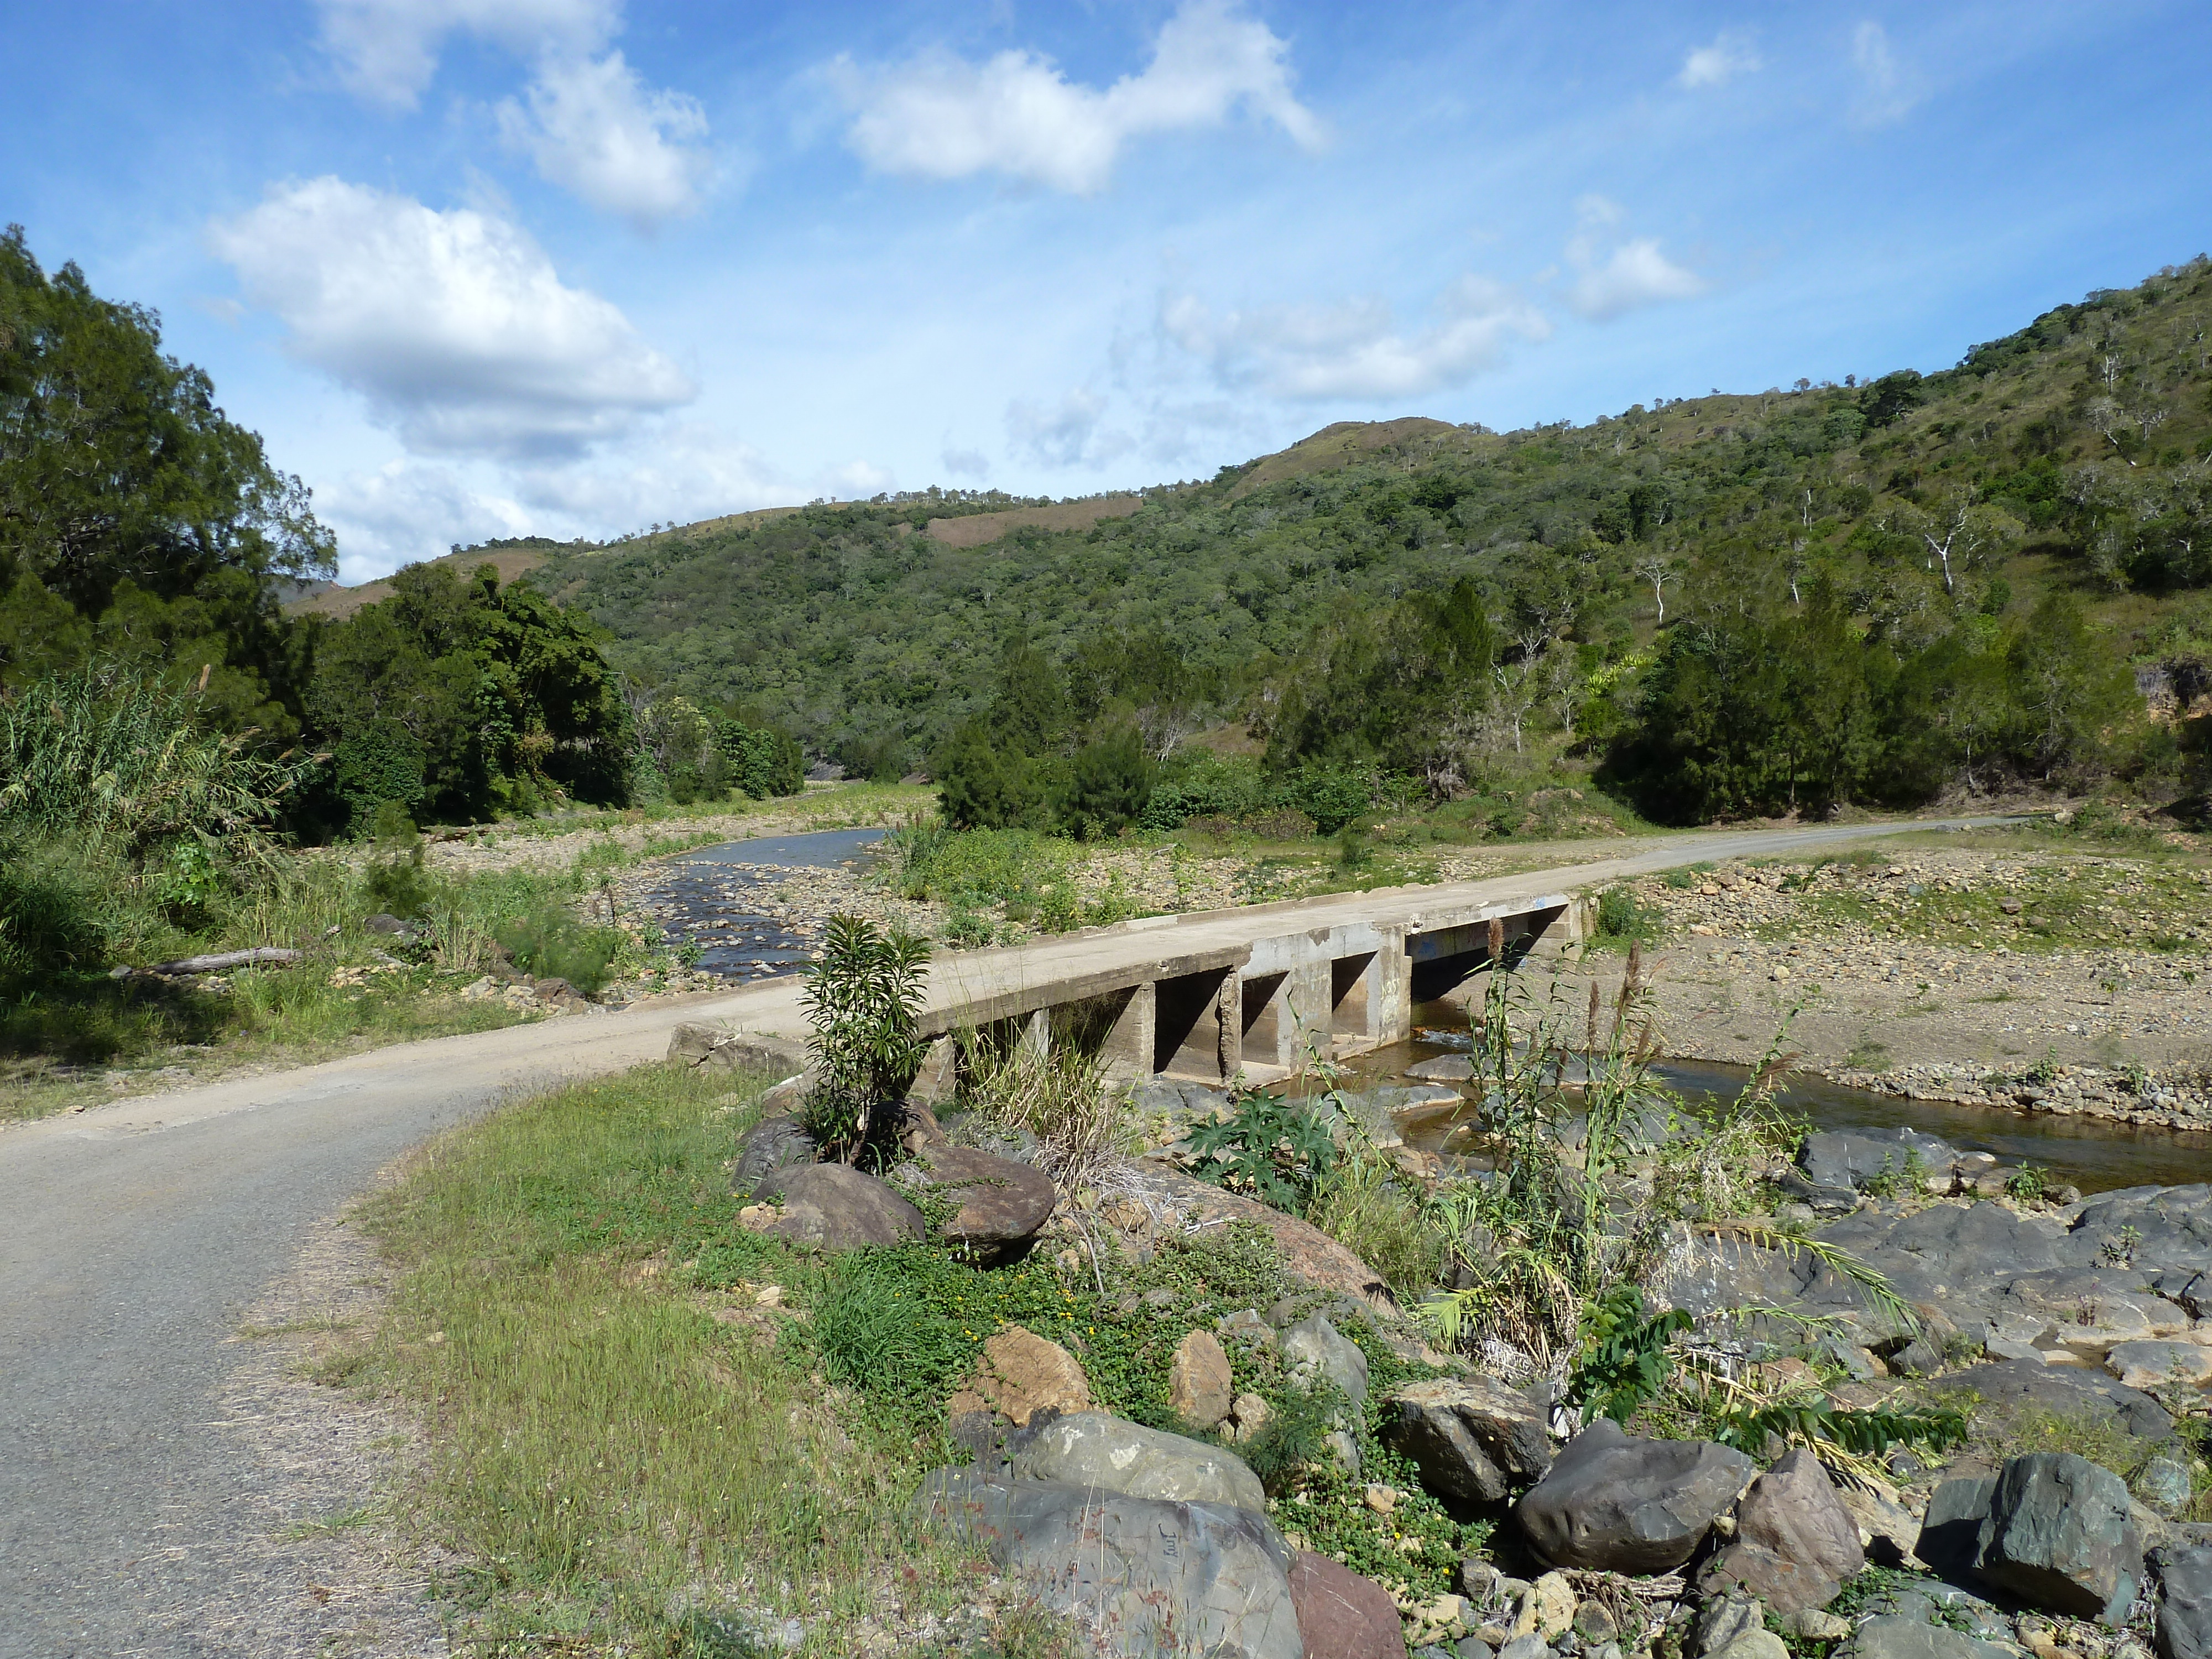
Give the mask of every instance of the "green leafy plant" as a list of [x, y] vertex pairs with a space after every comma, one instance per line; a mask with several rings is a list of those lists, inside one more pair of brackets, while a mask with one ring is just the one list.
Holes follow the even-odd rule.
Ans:
[[495, 930], [495, 937], [510, 953], [517, 964], [539, 979], [562, 979], [587, 996], [594, 996], [606, 986], [610, 969], [625, 937], [615, 929], [590, 927], [560, 905], [548, 904], [510, 920]]
[[1615, 884], [1601, 890], [1595, 920], [1599, 938], [1608, 940], [1648, 940], [1656, 936], [1664, 921], [1658, 907], [1644, 902], [1628, 885]]
[[1680, 1308], [1649, 1314], [1640, 1286], [1617, 1283], [1589, 1304], [1583, 1320], [1583, 1346], [1569, 1376], [1569, 1399], [1582, 1407], [1586, 1418], [1605, 1417], [1625, 1424], [1638, 1408], [1659, 1393], [1674, 1372], [1674, 1360], [1668, 1346], [1672, 1337], [1692, 1327], [1692, 1318]]
[[1872, 1196], [1889, 1200], [1923, 1194], [1929, 1171], [1917, 1150], [1908, 1150], [1900, 1161], [1892, 1153], [1885, 1152], [1881, 1166], [1863, 1182], [1863, 1190]]
[[802, 1000], [811, 1027], [810, 1046], [819, 1078], [802, 1112], [805, 1126], [819, 1142], [852, 1154], [867, 1139], [873, 1106], [904, 1095], [920, 1066], [927, 1045], [916, 1030], [928, 953], [927, 943], [898, 929], [886, 930], [864, 918], [840, 914], [827, 921], [821, 955], [809, 967]]
[[1304, 1102], [1259, 1091], [1238, 1097], [1229, 1117], [1197, 1125], [1188, 1138], [1198, 1158], [1194, 1172], [1214, 1184], [1246, 1190], [1273, 1207], [1295, 1213], [1305, 1207], [1317, 1183], [1337, 1164], [1337, 1144], [1322, 1117]]
[[2026, 1163], [2013, 1171], [2006, 1177], [2005, 1188], [2008, 1195], [2018, 1202], [2029, 1203], [2042, 1201], [2049, 1191], [2050, 1172], [2046, 1168]]

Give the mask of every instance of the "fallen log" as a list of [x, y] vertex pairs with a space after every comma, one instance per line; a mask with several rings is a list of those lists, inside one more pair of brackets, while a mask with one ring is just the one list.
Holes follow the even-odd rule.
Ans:
[[280, 947], [258, 947], [244, 951], [196, 956], [139, 968], [122, 964], [111, 971], [110, 978], [123, 979], [137, 976], [182, 977], [225, 971], [235, 968], [258, 965], [289, 965], [301, 960], [301, 951]]

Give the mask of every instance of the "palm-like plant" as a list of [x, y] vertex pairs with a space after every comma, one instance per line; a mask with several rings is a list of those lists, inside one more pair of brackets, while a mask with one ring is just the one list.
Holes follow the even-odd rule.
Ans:
[[927, 1046], [916, 1028], [928, 951], [927, 942], [897, 929], [886, 931], [865, 918], [840, 915], [828, 920], [821, 956], [810, 966], [802, 1002], [810, 1022], [817, 1081], [804, 1111], [805, 1126], [818, 1142], [850, 1157], [866, 1141], [874, 1106], [904, 1095], [919, 1068]]

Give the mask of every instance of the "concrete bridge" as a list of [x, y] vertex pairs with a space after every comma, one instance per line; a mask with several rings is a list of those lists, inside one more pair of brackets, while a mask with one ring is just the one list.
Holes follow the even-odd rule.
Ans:
[[1126, 1079], [1159, 1073], [1218, 1084], [1237, 1076], [1261, 1084], [1289, 1075], [1310, 1052], [1341, 1057], [1400, 1042], [1410, 1035], [1413, 1006], [1447, 994], [1489, 964], [1492, 923], [1510, 956], [1575, 944], [1587, 934], [1589, 902], [1574, 890], [1549, 886], [1501, 896], [1497, 881], [1395, 889], [1139, 920], [1004, 949], [942, 957], [933, 972], [922, 1026], [931, 1035], [971, 1027], [1038, 1048], [1072, 1045], [1103, 1056], [1110, 1075]]

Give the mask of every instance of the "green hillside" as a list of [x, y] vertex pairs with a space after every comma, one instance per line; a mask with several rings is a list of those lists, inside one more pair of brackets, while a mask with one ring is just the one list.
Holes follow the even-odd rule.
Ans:
[[[1074, 721], [1170, 697], [1188, 714], [1249, 720], [1285, 760], [1284, 706], [1344, 677], [1342, 631], [1378, 629], [1469, 582], [1492, 632], [1485, 665], [1456, 701], [1527, 701], [1518, 737], [1615, 763], [1692, 647], [1718, 661], [1743, 629], [1824, 615], [1838, 647], [1886, 660], [1867, 696], [1893, 696], [1897, 676], [1945, 640], [1968, 657], [2001, 652], [2054, 593], [2079, 602], [2079, 618], [2046, 609], [2039, 630], [2074, 629], [2106, 665], [2162, 665], [2185, 696], [2204, 678], [2210, 624], [2197, 590], [2212, 581], [2207, 483], [2212, 267], [2203, 259], [2054, 310], [1942, 372], [1680, 401], [1594, 422], [1500, 433], [1418, 420], [1339, 427], [1205, 482], [1151, 489], [1139, 511], [1073, 532], [1022, 527], [982, 547], [946, 547], [923, 530], [946, 509], [927, 495], [801, 510], [766, 523], [694, 526], [605, 548], [556, 550], [530, 579], [611, 629], [621, 666], [700, 700], [756, 707], [822, 751], [883, 769], [916, 763], [997, 698], [998, 665], [1010, 641], [1024, 641], [1070, 674]], [[1990, 764], [2013, 774], [2124, 761], [2106, 743], [2025, 743], [2015, 731]], [[1370, 734], [1366, 759], [1406, 771], [1429, 759]], [[1987, 783], [1970, 751], [1931, 760], [1947, 780]], [[1755, 787], [1706, 792], [1685, 807], [1760, 805]], [[1419, 678], [1401, 646], [1370, 646]], [[2105, 707], [2097, 734], [2117, 740], [2115, 709]], [[1545, 695], [1515, 682], [1541, 667]]]

